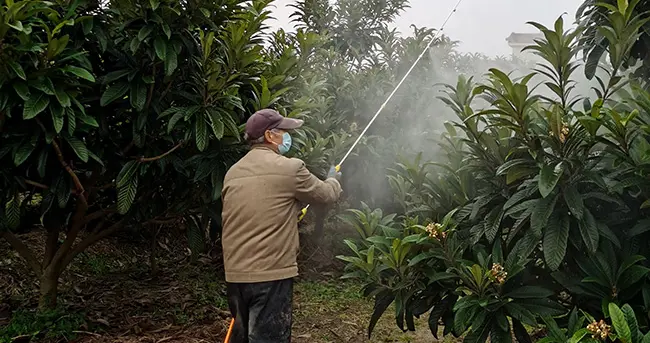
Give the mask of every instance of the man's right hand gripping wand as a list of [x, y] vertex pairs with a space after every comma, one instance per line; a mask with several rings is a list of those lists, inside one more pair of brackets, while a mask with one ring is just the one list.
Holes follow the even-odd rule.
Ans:
[[[340, 164], [335, 166], [331, 166], [327, 175], [327, 178], [335, 178], [339, 181], [341, 177], [341, 173], [340, 171], [341, 167]], [[310, 206], [311, 205], [306, 205], [301, 211], [299, 215], [298, 220], [300, 221], [304, 218], [307, 213]]]

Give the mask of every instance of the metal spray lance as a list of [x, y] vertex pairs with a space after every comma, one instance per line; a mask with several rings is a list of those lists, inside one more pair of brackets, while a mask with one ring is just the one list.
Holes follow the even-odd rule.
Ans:
[[[335, 166], [336, 172], [340, 171], [341, 166], [345, 161], [377, 118], [402, 85], [419, 62], [428, 51], [439, 34], [443, 31], [444, 27], [455, 12], [463, 0], [459, 0], [444, 22], [440, 29], [436, 33], [428, 43], [425, 48], [414, 62], [406, 73], [374, 115], [370, 121], [350, 148], [339, 163]], [[311, 205], [308, 205], [302, 209], [299, 217], [299, 221], [303, 219]]]

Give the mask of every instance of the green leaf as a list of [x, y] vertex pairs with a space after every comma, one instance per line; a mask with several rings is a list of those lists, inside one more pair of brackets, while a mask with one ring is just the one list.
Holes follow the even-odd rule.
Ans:
[[76, 115], [74, 111], [72, 109], [68, 108], [66, 111], [68, 119], [68, 132], [70, 136], [74, 136], [73, 135], [76, 129]]
[[208, 142], [208, 133], [204, 116], [197, 116], [195, 122], [195, 137], [196, 145], [199, 151], [203, 151], [207, 148]]
[[14, 90], [15, 90], [18, 95], [23, 101], [27, 101], [30, 97], [31, 96], [28, 85], [26, 83], [22, 82], [14, 82], [13, 85]]
[[168, 49], [164, 65], [165, 67], [165, 74], [166, 76], [170, 76], [177, 68], [177, 53], [172, 49]]
[[129, 84], [125, 82], [119, 82], [115, 84], [107, 88], [107, 89], [102, 95], [100, 101], [100, 106], [105, 106], [109, 104], [118, 99], [123, 98], [129, 89]]
[[549, 165], [546, 165], [541, 168], [539, 178], [539, 191], [543, 198], [546, 198], [555, 188], [563, 172], [563, 163], [561, 162], [553, 167]]
[[393, 302], [395, 299], [394, 293], [393, 295], [391, 291], [383, 291], [375, 296], [375, 302], [372, 315], [371, 316], [368, 327], [368, 338], [370, 338], [375, 327], [378, 321], [384, 313]]
[[542, 287], [536, 286], [523, 286], [519, 287], [508, 293], [504, 296], [516, 299], [528, 299], [547, 298], [553, 295], [553, 291], [551, 291]]
[[50, 110], [55, 131], [57, 134], [60, 133], [63, 127], [64, 123], [64, 109], [61, 107], [57, 105], [52, 105], [51, 107], [50, 105]]
[[122, 69], [124, 70], [119, 70], [111, 72], [107, 74], [102, 78], [101, 79], [103, 84], [108, 84], [118, 80], [126, 76], [130, 73], [130, 70], [126, 69]]
[[159, 36], [155, 38], [154, 42], [154, 46], [156, 54], [159, 59], [164, 62], [167, 60], [167, 45], [165, 41], [162, 37]]
[[141, 28], [138, 33], [138, 38], [141, 42], [142, 41], [147, 38], [152, 31], [154, 29], [150, 26], [145, 26]]
[[537, 236], [542, 237], [542, 230], [546, 225], [550, 217], [554, 210], [558, 195], [555, 196], [543, 198], [538, 202], [535, 208], [533, 208], [531, 215], [531, 229], [535, 234]]
[[576, 331], [570, 339], [569, 343], [578, 343], [586, 336], [591, 333], [585, 328], [581, 328], [581, 329]]
[[225, 127], [223, 122], [220, 117], [219, 117], [217, 112], [213, 111], [207, 115], [210, 120], [210, 126], [212, 130], [213, 133], [217, 139], [222, 139], [224, 135], [224, 129]]
[[9, 66], [20, 79], [26, 80], [26, 75], [21, 65], [16, 62], [16, 61], [11, 60], [7, 62]]
[[38, 79], [30, 80], [29, 82], [29, 86], [39, 90], [48, 95], [55, 95], [55, 88], [53, 83], [50, 78], [44, 77], [39, 77]]
[[71, 102], [70, 98], [67, 93], [63, 90], [58, 88], [55, 88], [55, 95], [61, 106], [65, 107], [69, 107], [71, 106]]
[[624, 314], [618, 306], [614, 303], [610, 303], [608, 307], [614, 329], [619, 339], [623, 343], [632, 343], [631, 336], [631, 331]]
[[484, 223], [485, 227], [484, 226], [485, 235], [489, 242], [493, 242], [497, 235], [499, 231], [500, 225], [504, 215], [504, 210], [500, 207], [494, 207], [487, 217]]
[[138, 183], [138, 176], [136, 175], [129, 179], [120, 186], [118, 186], [118, 199], [117, 204], [119, 214], [126, 214], [132, 205], [135, 199], [137, 193]]
[[173, 129], [179, 120], [184, 117], [185, 114], [184, 111], [177, 111], [170, 119], [168, 123], [167, 132], [168, 133], [170, 133]]
[[646, 333], [643, 337], [642, 343], [650, 343], [650, 332]]
[[582, 219], [584, 211], [584, 203], [582, 197], [579, 193], [574, 185], [568, 185], [564, 190], [564, 198], [565, 202], [570, 210], [572, 215], [578, 219]]
[[84, 162], [87, 162], [89, 157], [88, 150], [85, 144], [80, 140], [75, 137], [65, 137], [65, 139], [78, 157]]
[[171, 30], [168, 24], [166, 23], [162, 23], [162, 27], [163, 31], [169, 40], [171, 37]]
[[96, 81], [94, 76], [87, 70], [86, 69], [74, 66], [67, 66], [61, 69], [64, 71], [91, 82], [95, 82]]
[[570, 225], [569, 218], [565, 215], [558, 212], [553, 213], [549, 221], [545, 231], [543, 243], [543, 251], [545, 260], [548, 268], [554, 271], [557, 270], [563, 261], [566, 253], [568, 242]]
[[41, 178], [45, 177], [47, 164], [49, 153], [47, 149], [43, 149], [40, 154], [39, 156], [37, 168], [38, 173]]
[[23, 119], [27, 120], [36, 117], [40, 113], [46, 109], [50, 102], [49, 96], [43, 93], [39, 93], [37, 94], [33, 94], [26, 100], [24, 104], [23, 115]]
[[514, 334], [516, 339], [518, 343], [532, 343], [532, 340], [528, 332], [524, 326], [519, 320], [515, 319], [512, 320]]
[[96, 127], [95, 128], [99, 127], [99, 125], [95, 118], [91, 117], [92, 116], [84, 115], [83, 114], [78, 116], [79, 120], [83, 123], [92, 127]]
[[644, 278], [650, 273], [650, 269], [639, 265], [635, 265], [630, 267], [623, 273], [618, 281], [618, 285], [621, 290], [623, 290], [629, 287], [638, 282]]
[[186, 221], [189, 223], [188, 228], [188, 245], [190, 249], [193, 261], [198, 258], [199, 254], [203, 252], [205, 248], [205, 236], [204, 232], [195, 219], [192, 218]]
[[143, 82], [137, 81], [132, 84], [130, 91], [130, 101], [132, 106], [138, 111], [142, 111], [146, 103], [147, 97], [147, 90], [146, 86]]
[[122, 187], [126, 185], [132, 179], [139, 169], [139, 163], [133, 160], [128, 162], [123, 166], [118, 175], [116, 179], [117, 187]]
[[100, 159], [100, 157], [95, 154], [91, 151], [89, 149], [88, 154], [89, 152], [89, 157], [102, 166], [104, 166], [104, 162]]
[[583, 219], [579, 221], [579, 226], [582, 237], [585, 244], [589, 252], [594, 253], [597, 251], [600, 236], [598, 227], [594, 217], [589, 210], [586, 210]]
[[31, 139], [27, 140], [22, 144], [16, 150], [14, 154], [14, 162], [15, 166], [19, 166], [27, 160], [34, 150], [37, 144], [38, 140], [38, 135], [34, 135]]
[[65, 176], [58, 178], [53, 191], [55, 194], [60, 208], [65, 208], [67, 204], [70, 197], [70, 186], [68, 182], [68, 178]]
[[20, 223], [21, 218], [20, 213], [21, 202], [17, 192], [5, 205], [5, 214], [7, 223], [10, 229], [14, 229], [18, 227]]
[[632, 227], [628, 233], [627, 234], [628, 237], [632, 238], [650, 231], [650, 219], [643, 219], [639, 221], [638, 221], [636, 225]]
[[631, 342], [639, 342], [641, 334], [639, 330], [639, 325], [634, 311], [630, 305], [625, 304], [621, 309], [625, 316], [627, 322], [630, 328], [631, 334]]

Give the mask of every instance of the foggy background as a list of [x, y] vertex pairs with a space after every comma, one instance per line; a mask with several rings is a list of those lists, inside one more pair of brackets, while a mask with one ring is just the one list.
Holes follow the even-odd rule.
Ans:
[[[505, 40], [512, 32], [525, 33], [536, 33], [535, 29], [525, 23], [529, 21], [535, 21], [550, 26], [562, 13], [566, 12], [565, 20], [567, 24], [574, 22], [576, 11], [582, 0], [463, 0], [457, 11], [445, 27], [444, 32], [453, 40], [460, 41], [457, 51], [482, 53], [490, 56], [509, 55], [512, 51]], [[411, 33], [409, 26], [413, 24], [419, 27], [439, 28], [459, 0], [410, 0], [411, 8], [407, 9], [396, 21], [395, 25], [401, 33]], [[291, 30], [292, 26], [288, 16], [293, 12], [293, 8], [287, 6], [294, 0], [276, 0], [273, 15], [277, 20], [268, 21], [271, 27]]]

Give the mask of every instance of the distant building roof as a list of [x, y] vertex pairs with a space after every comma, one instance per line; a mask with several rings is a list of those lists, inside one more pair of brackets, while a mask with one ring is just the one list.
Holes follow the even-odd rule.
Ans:
[[540, 39], [544, 38], [544, 35], [540, 33], [517, 33], [513, 32], [510, 36], [505, 39], [511, 45], [526, 45], [533, 44], [535, 39]]

